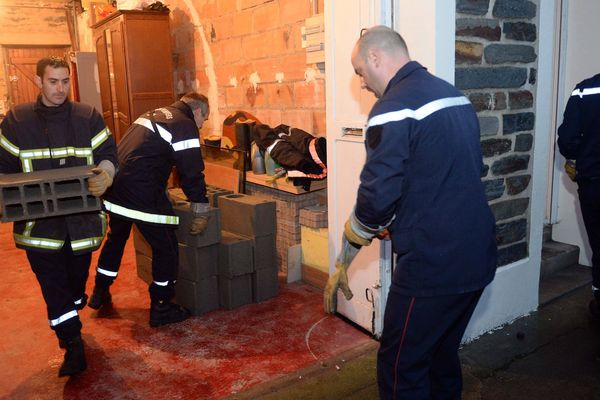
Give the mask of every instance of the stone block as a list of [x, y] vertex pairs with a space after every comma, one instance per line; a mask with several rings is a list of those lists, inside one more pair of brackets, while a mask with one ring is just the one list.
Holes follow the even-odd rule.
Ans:
[[219, 208], [221, 211], [221, 219], [222, 229], [237, 234], [250, 237], [255, 237], [275, 234], [276, 230], [276, 205], [274, 201], [270, 201], [254, 196], [239, 194], [231, 194], [219, 197]]
[[327, 228], [328, 224], [328, 214], [326, 205], [314, 205], [316, 206], [311, 206], [300, 209], [299, 214], [299, 219], [300, 225], [305, 226], [312, 228]]
[[269, 235], [265, 236], [251, 237], [253, 248], [253, 261], [255, 270], [266, 269], [277, 269], [278, 262], [275, 235]]
[[276, 269], [260, 269], [252, 273], [253, 301], [256, 302], [260, 302], [268, 299], [277, 296], [279, 284], [278, 279], [278, 274]]
[[137, 252], [135, 253], [136, 263], [137, 276], [149, 285], [153, 282], [152, 273], [152, 258], [143, 254]]
[[519, 216], [523, 215], [527, 210], [529, 205], [529, 198], [518, 198], [499, 202], [495, 203], [490, 206], [493, 213], [496, 221], [500, 221], [510, 219]]
[[249, 238], [240, 236], [230, 232], [222, 231], [221, 236], [221, 241], [218, 248], [218, 274], [223, 277], [230, 279], [236, 276], [252, 273], [254, 269], [253, 256], [253, 241]]
[[72, 214], [99, 210], [101, 205], [100, 199], [90, 194], [87, 187], [87, 179], [95, 174], [92, 171], [93, 166], [83, 166], [23, 173], [8, 174], [0, 175], [0, 204], [2, 211], [1, 222], [16, 221]]
[[456, 68], [455, 73], [455, 85], [458, 89], [462, 90], [492, 88], [520, 88], [527, 80], [528, 72], [527, 68], [517, 67], [472, 67]]
[[191, 281], [184, 279], [178, 279], [175, 286], [175, 298], [178, 304], [188, 309], [194, 316], [198, 316], [210, 311], [218, 309], [219, 305], [219, 299], [218, 280], [216, 275], [208, 278], [197, 281]]
[[500, 44], [491, 44], [485, 47], [484, 54], [485, 59], [488, 64], [526, 63], [534, 62], [537, 58], [534, 47], [530, 45]]
[[208, 213], [209, 217], [209, 222], [207, 227], [203, 234], [199, 235], [190, 235], [189, 230], [194, 216], [191, 210], [189, 202], [179, 202], [173, 207], [176, 215], [179, 217], [179, 224], [176, 233], [178, 242], [195, 248], [213, 245], [219, 243], [221, 227], [220, 222], [220, 214], [219, 209], [211, 208]]
[[531, 19], [536, 16], [536, 4], [528, 0], [496, 0], [493, 7], [492, 14], [495, 18]]
[[230, 278], [219, 276], [218, 278], [219, 294], [219, 302], [220, 306], [228, 310], [252, 303], [253, 299], [252, 280], [252, 274], [247, 274]]
[[219, 245], [215, 244], [196, 248], [179, 243], [179, 256], [178, 279], [185, 279], [193, 282], [197, 282], [218, 275]]
[[499, 246], [504, 245], [510, 244], [518, 242], [522, 240], [526, 237], [527, 233], [527, 220], [523, 218], [518, 220], [505, 223], [497, 224], [496, 231], [496, 241]]
[[518, 171], [523, 170], [527, 170], [529, 165], [530, 155], [511, 155], [495, 161], [491, 166], [491, 170], [494, 175], [504, 175], [512, 173]]

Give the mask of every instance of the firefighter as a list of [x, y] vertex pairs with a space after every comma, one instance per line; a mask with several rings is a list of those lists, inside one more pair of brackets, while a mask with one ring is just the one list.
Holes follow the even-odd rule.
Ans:
[[365, 31], [353, 49], [351, 61], [363, 87], [373, 92], [378, 99], [370, 112], [365, 140], [366, 162], [362, 169], [355, 207], [345, 225], [344, 240], [355, 247], [346, 244], [325, 290], [325, 311], [334, 312], [336, 291], [339, 287], [347, 298], [351, 297], [346, 273], [356, 247], [367, 246], [377, 236], [388, 232], [396, 255], [396, 263], [386, 304], [381, 341], [377, 359], [377, 372], [380, 398], [389, 399], [460, 398], [462, 382], [458, 348], [467, 325], [483, 290], [494, 279], [497, 257], [494, 218], [487, 202], [480, 176], [482, 163], [477, 116], [468, 99], [450, 84], [432, 75], [418, 62], [410, 60], [406, 44], [400, 35], [389, 27], [377, 26]]
[[178, 263], [178, 245], [175, 233], [178, 223], [167, 193], [167, 182], [173, 167], [176, 168], [183, 191], [191, 202], [191, 206], [195, 216], [191, 228], [190, 234], [202, 234], [208, 223], [208, 204], [204, 174], [204, 165], [200, 148], [199, 131], [209, 114], [209, 105], [206, 96], [196, 93], [188, 93], [171, 105], [145, 113], [134, 122], [118, 144], [119, 171], [111, 188], [104, 197], [104, 205], [109, 214], [109, 232], [98, 261], [94, 289], [88, 305], [95, 310], [112, 302], [109, 288], [117, 276], [125, 245], [133, 223], [152, 248], [152, 269], [153, 281], [149, 287], [150, 301], [150, 326], [154, 327], [183, 321], [189, 317], [189, 311], [172, 302]]
[[[37, 61], [35, 83], [41, 90], [36, 102], [18, 105], [11, 109], [0, 125], [0, 173], [14, 173], [56, 169], [86, 165], [96, 165], [93, 171], [97, 174], [88, 180], [90, 193], [100, 197], [111, 184], [117, 162], [115, 143], [100, 114], [91, 106], [69, 101], [70, 71], [68, 62], [61, 58], [49, 57]], [[88, 212], [70, 215], [14, 222], [13, 235], [17, 247], [25, 250], [29, 263], [40, 285], [45, 302], [50, 326], [58, 338], [60, 347], [66, 350], [63, 362], [59, 370], [59, 376], [74, 375], [87, 369], [81, 330], [82, 326], [78, 313], [85, 305], [87, 298], [85, 291], [91, 260], [91, 252], [100, 247], [106, 228], [106, 215], [102, 212]]]
[[593, 318], [600, 321], [600, 119], [598, 115], [600, 108], [600, 73], [577, 84], [568, 101], [564, 112], [563, 121], [558, 130], [558, 138], [557, 143], [561, 154], [566, 158], [565, 169], [569, 177], [578, 184], [578, 196], [583, 220], [592, 252], [592, 287], [593, 297], [589, 304], [589, 310]]

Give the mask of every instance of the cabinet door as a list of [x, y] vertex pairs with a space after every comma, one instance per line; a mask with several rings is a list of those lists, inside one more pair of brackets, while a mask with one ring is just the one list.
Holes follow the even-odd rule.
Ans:
[[115, 103], [117, 118], [117, 142], [123, 136], [133, 121], [130, 106], [130, 95], [128, 83], [127, 56], [125, 46], [123, 23], [122, 17], [111, 26], [110, 31], [112, 55], [114, 84], [113, 102]]
[[102, 114], [106, 124], [114, 135], [116, 141], [117, 133], [115, 127], [114, 114], [113, 112], [109, 61], [108, 51], [105, 31], [101, 31], [95, 38], [98, 67], [99, 81], [100, 87]]

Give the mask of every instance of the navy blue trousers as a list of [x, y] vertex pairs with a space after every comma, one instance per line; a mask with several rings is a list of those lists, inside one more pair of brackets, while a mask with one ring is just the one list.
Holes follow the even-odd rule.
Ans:
[[49, 323], [59, 339], [67, 341], [80, 335], [82, 325], [77, 312], [82, 306], [91, 260], [91, 252], [79, 255], [74, 255], [68, 240], [60, 251], [52, 252], [40, 252], [27, 250], [26, 254], [31, 267], [39, 283], [46, 304]]
[[583, 219], [592, 252], [592, 273], [595, 298], [600, 302], [600, 178], [593, 180], [586, 180], [578, 183], [578, 195]]
[[384, 318], [384, 323], [377, 363], [377, 374], [380, 399], [460, 399], [462, 390], [462, 375], [458, 351], [463, 335], [483, 290], [455, 295], [428, 297], [412, 297], [399, 294], [392, 289], [388, 296]]
[[[149, 288], [150, 296], [152, 301], [170, 301], [174, 295], [174, 283], [177, 277], [178, 259], [178, 245], [174, 227], [145, 223], [136, 223], [136, 226], [144, 238], [152, 248], [152, 268], [153, 282]], [[95, 280], [95, 284], [102, 287], [111, 286], [119, 270], [123, 255], [125, 246], [130, 234], [133, 222], [110, 213], [109, 218], [109, 231], [98, 260], [98, 268], [104, 270], [104, 274], [97, 271]], [[165, 286], [156, 282], [162, 283], [168, 282]], [[105, 273], [112, 273], [110, 276]]]

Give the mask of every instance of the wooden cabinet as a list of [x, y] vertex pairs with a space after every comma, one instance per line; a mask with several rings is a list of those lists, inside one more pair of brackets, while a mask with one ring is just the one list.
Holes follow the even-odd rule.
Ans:
[[121, 10], [92, 26], [98, 61], [98, 68], [103, 117], [118, 142], [130, 125], [140, 115], [149, 110], [171, 104], [174, 100], [172, 55], [168, 12], [141, 11], [135, 10]]

